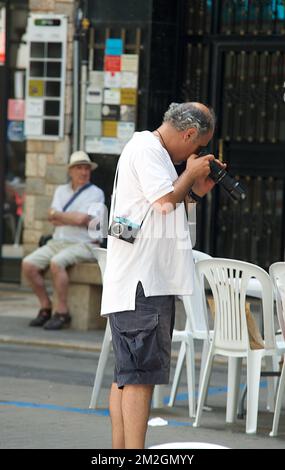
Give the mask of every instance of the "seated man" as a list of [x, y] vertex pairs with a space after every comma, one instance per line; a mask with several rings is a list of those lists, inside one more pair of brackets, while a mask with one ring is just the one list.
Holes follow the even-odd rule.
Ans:
[[[55, 227], [52, 239], [46, 244], [24, 258], [23, 263], [23, 272], [40, 302], [40, 309], [36, 318], [30, 322], [30, 326], [42, 326], [47, 330], [56, 330], [70, 325], [71, 319], [67, 305], [67, 296], [69, 280], [66, 268], [80, 262], [93, 261], [96, 257], [96, 246], [100, 244], [99, 234], [97, 239], [91, 239], [88, 232], [88, 226], [90, 219], [88, 212], [91, 205], [104, 206], [104, 194], [102, 190], [90, 182], [91, 171], [96, 168], [97, 164], [93, 163], [84, 151], [76, 151], [70, 156], [69, 169], [70, 183], [60, 186], [56, 189], [48, 215], [48, 219]], [[52, 317], [52, 304], [45, 287], [43, 273], [49, 266], [57, 299], [57, 303]]]

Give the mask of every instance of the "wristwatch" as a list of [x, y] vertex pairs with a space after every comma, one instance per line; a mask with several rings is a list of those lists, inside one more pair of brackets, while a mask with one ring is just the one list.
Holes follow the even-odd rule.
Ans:
[[191, 188], [188, 194], [191, 200], [196, 203], [201, 203], [203, 198], [199, 196], [193, 191], [192, 190]]

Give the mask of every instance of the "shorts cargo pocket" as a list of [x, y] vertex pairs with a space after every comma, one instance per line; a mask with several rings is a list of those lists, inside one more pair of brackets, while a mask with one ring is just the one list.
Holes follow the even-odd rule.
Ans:
[[121, 373], [127, 373], [135, 370], [143, 372], [152, 371], [160, 368], [161, 364], [160, 357], [160, 353], [157, 338], [158, 314], [155, 308], [143, 306], [138, 308], [135, 312], [131, 311], [123, 312], [113, 316], [113, 326], [117, 332], [120, 345], [118, 349], [119, 356], [118, 361]]

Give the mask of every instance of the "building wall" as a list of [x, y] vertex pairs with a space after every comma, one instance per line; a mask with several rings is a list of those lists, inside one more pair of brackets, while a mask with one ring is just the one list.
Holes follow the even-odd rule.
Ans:
[[53, 227], [47, 220], [47, 211], [50, 205], [55, 189], [60, 184], [67, 182], [67, 164], [71, 151], [72, 101], [72, 66], [73, 48], [74, 18], [77, 5], [76, 0], [29, 0], [29, 9], [31, 13], [48, 13], [63, 14], [68, 17], [68, 34], [66, 76], [65, 101], [65, 120], [64, 139], [59, 141], [27, 140], [26, 167], [26, 195], [23, 239], [24, 253], [26, 254], [32, 251], [37, 247], [39, 239], [42, 234], [47, 234], [52, 232]]

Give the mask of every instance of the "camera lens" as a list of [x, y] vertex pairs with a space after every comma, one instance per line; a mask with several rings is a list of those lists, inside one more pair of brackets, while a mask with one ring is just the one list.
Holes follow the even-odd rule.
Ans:
[[121, 236], [123, 232], [124, 229], [122, 224], [118, 223], [116, 223], [112, 225], [112, 230], [114, 235], [117, 236]]
[[231, 198], [235, 201], [243, 200], [246, 199], [246, 192], [240, 183], [240, 182], [233, 178], [227, 173], [225, 169], [220, 167], [215, 161], [210, 161], [210, 167], [211, 171], [209, 176], [212, 178], [215, 183], [219, 183]]

